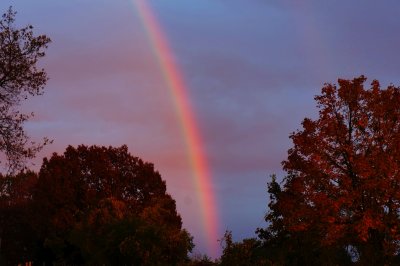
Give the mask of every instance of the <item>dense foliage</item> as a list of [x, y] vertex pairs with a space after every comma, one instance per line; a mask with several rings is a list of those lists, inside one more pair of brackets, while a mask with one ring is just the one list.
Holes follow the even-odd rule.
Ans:
[[400, 189], [400, 89], [391, 85], [385, 89], [381, 89], [379, 82], [374, 80], [369, 89], [364, 88], [365, 77], [361, 76], [352, 80], [339, 80], [339, 87], [329, 84], [324, 85], [321, 95], [315, 97], [320, 116], [314, 120], [307, 118], [302, 123], [303, 129], [293, 133], [291, 137], [294, 145], [288, 152], [288, 159], [282, 163], [287, 175], [281, 188], [275, 179], [268, 185], [271, 196], [270, 211], [265, 218], [271, 225], [265, 230], [261, 230], [260, 235], [270, 245], [277, 248], [285, 261], [290, 258], [301, 259], [308, 264], [318, 264], [319, 259], [333, 265], [355, 262], [365, 265], [382, 265], [394, 263], [400, 250]]
[[22, 126], [32, 115], [21, 114], [17, 109], [21, 102], [31, 96], [42, 94], [47, 78], [45, 71], [37, 67], [38, 60], [43, 57], [50, 40], [46, 35], [34, 36], [31, 25], [20, 29], [14, 28], [15, 13], [11, 8], [0, 18], [0, 150], [4, 155], [1, 162], [8, 167], [8, 175], [0, 175], [0, 265], [17, 265], [28, 261], [38, 265], [186, 265], [191, 266], [244, 265], [400, 265], [400, 89], [392, 85], [383, 90], [375, 79], [369, 88], [364, 88], [365, 76], [349, 80], [339, 80], [338, 85], [326, 84], [315, 98], [319, 112], [317, 119], [304, 118], [301, 129], [291, 134], [293, 146], [288, 152], [288, 158], [282, 163], [287, 175], [280, 184], [274, 175], [268, 185], [270, 199], [266, 216], [267, 228], [257, 229], [258, 237], [235, 242], [228, 230], [221, 240], [223, 250], [221, 258], [214, 261], [206, 256], [187, 257], [193, 248], [192, 237], [182, 226], [181, 218], [177, 212], [175, 202], [167, 192], [165, 182], [151, 164], [129, 154], [127, 147], [69, 146], [63, 154], [53, 154], [50, 159], [45, 158], [38, 174], [25, 169], [25, 161], [34, 156], [49, 140], [36, 144], [30, 141]]
[[121, 265], [176, 265], [187, 261], [187, 256], [193, 247], [191, 236], [182, 227], [181, 217], [177, 214], [175, 202], [166, 191], [166, 186], [159, 173], [155, 171], [153, 165], [129, 154], [126, 145], [119, 148], [90, 146], [81, 146], [74, 148], [69, 146], [63, 155], [54, 154], [50, 159], [45, 159], [39, 174], [29, 173], [10, 178], [3, 176], [1, 186], [0, 224], [1, 251], [4, 261], [13, 264], [23, 261], [33, 261], [37, 263], [52, 263], [82, 265], [116, 264]]

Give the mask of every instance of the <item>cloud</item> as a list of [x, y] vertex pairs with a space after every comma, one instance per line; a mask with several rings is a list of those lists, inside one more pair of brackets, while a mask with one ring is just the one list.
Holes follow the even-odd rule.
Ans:
[[[269, 174], [276, 172], [282, 175], [280, 162], [285, 159], [287, 149], [292, 145], [287, 135], [299, 128], [303, 117], [317, 117], [313, 96], [319, 93], [324, 82], [336, 82], [337, 78], [352, 78], [361, 74], [388, 83], [400, 84], [398, 73], [400, 61], [398, 50], [399, 43], [398, 2], [389, 1], [376, 5], [375, 1], [336, 1], [328, 3], [317, 1], [306, 1], [293, 5], [293, 1], [203, 0], [193, 1], [177, 0], [173, 1], [151, 1], [188, 85], [188, 90], [213, 175], [213, 187], [217, 193], [224, 228], [230, 228], [240, 237], [253, 236], [254, 227], [261, 226], [267, 202], [265, 187]], [[130, 1], [55, 1], [45, 0], [22, 3], [9, 0], [0, 4], [3, 11], [12, 3], [19, 14], [16, 21], [23, 25], [31, 23], [37, 32], [49, 34], [53, 41], [42, 64], [48, 72], [50, 79], [44, 95], [31, 99], [22, 107], [27, 111], [35, 111], [37, 116], [26, 125], [35, 140], [45, 136], [55, 139], [55, 143], [44, 150], [39, 156], [49, 156], [53, 151], [62, 152], [68, 144], [128, 145], [132, 154], [153, 162], [167, 181], [168, 189], [176, 200], [186, 226], [194, 235], [200, 250], [205, 250], [199, 214], [192, 211], [198, 209], [195, 188], [181, 129], [171, 97], [143, 27]]]

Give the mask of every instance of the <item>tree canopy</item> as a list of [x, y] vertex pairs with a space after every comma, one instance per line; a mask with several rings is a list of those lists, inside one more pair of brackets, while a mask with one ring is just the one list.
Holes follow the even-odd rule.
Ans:
[[32, 96], [41, 95], [48, 79], [45, 71], [37, 65], [51, 41], [46, 35], [35, 36], [31, 25], [20, 28], [15, 26], [15, 13], [11, 7], [0, 19], [0, 154], [0, 163], [8, 169], [7, 175], [0, 174], [0, 265], [15, 265], [29, 261], [39, 265], [362, 265], [400, 265], [400, 88], [392, 85], [382, 89], [378, 80], [373, 80], [368, 88], [365, 87], [366, 78], [362, 76], [349, 80], [339, 79], [337, 84], [324, 84], [320, 95], [315, 96], [318, 112], [317, 118], [304, 118], [301, 128], [290, 135], [293, 145], [288, 151], [288, 157], [282, 163], [286, 175], [280, 183], [274, 174], [267, 186], [270, 198], [266, 217], [267, 227], [256, 231], [260, 239], [252, 238], [235, 243], [229, 230], [222, 239], [223, 252], [221, 258], [213, 261], [206, 256], [187, 257], [194, 247], [192, 237], [182, 226], [182, 220], [176, 209], [175, 200], [167, 193], [166, 184], [152, 164], [131, 155], [125, 145], [118, 148], [82, 145], [77, 147], [69, 146], [63, 154], [54, 153], [50, 158], [45, 158], [38, 174], [25, 168], [26, 160], [33, 157], [50, 141], [46, 138], [40, 143], [31, 142], [23, 126], [34, 114], [23, 114], [18, 109], [23, 101]]
[[400, 250], [400, 189], [400, 89], [392, 85], [383, 90], [377, 80], [372, 81], [370, 89], [364, 87], [365, 77], [361, 76], [352, 80], [339, 79], [338, 85], [326, 84], [322, 89], [322, 94], [315, 97], [320, 116], [316, 119], [305, 118], [302, 123], [303, 128], [291, 134], [293, 146], [288, 152], [288, 158], [283, 163], [283, 167], [287, 174], [281, 187], [274, 178], [268, 186], [271, 197], [270, 210], [265, 219], [271, 224], [266, 230], [260, 230], [260, 235], [271, 246], [286, 242], [286, 256], [308, 247], [314, 258], [328, 254], [333, 252], [342, 265], [350, 260], [377, 265], [392, 263]]
[[[29, 173], [12, 178], [3, 178], [4, 187], [0, 204], [0, 227], [9, 229], [0, 231], [2, 241], [1, 252], [10, 264], [21, 262], [21, 258], [39, 263], [54, 263], [97, 265], [101, 264], [114, 265], [176, 265], [188, 260], [188, 254], [193, 248], [192, 239], [188, 232], [182, 228], [181, 218], [177, 212], [175, 202], [167, 192], [165, 182], [151, 164], [129, 154], [126, 145], [118, 148], [80, 145], [76, 148], [69, 146], [62, 155], [54, 153], [50, 159], [45, 159], [38, 175]], [[14, 247], [17, 240], [18, 244], [18, 255], [15, 255]]]
[[32, 158], [43, 146], [48, 143], [48, 139], [45, 138], [43, 142], [38, 144], [30, 141], [22, 125], [34, 114], [22, 114], [17, 109], [21, 102], [31, 96], [42, 94], [47, 80], [46, 72], [42, 69], [38, 68], [37, 64], [39, 59], [45, 56], [45, 50], [50, 42], [50, 39], [45, 35], [34, 36], [32, 25], [17, 29], [14, 25], [16, 12], [10, 7], [8, 11], [1, 16], [0, 23], [0, 151], [4, 153], [6, 160], [5, 165], [11, 173], [23, 169], [26, 159]]

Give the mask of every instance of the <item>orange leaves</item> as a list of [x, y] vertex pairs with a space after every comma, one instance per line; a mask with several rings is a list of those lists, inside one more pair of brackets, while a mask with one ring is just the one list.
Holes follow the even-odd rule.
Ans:
[[101, 200], [96, 207], [92, 210], [90, 212], [87, 216], [87, 220], [89, 225], [102, 224], [100, 225], [111, 223], [116, 221], [121, 220], [126, 216], [127, 212], [126, 204], [122, 201], [114, 198], [107, 198]]
[[176, 265], [181, 261], [185, 260], [188, 252], [193, 248], [191, 238], [187, 231], [183, 230], [181, 218], [177, 212], [175, 202], [170, 195], [166, 193], [166, 185], [158, 172], [154, 170], [153, 164], [147, 163], [129, 153], [126, 145], [118, 148], [93, 146], [89, 147], [82, 145], [76, 148], [69, 146], [63, 155], [54, 154], [50, 159], [45, 159], [33, 191], [32, 204], [35, 208], [35, 228], [40, 241], [47, 241], [46, 248], [54, 252], [56, 260], [69, 259], [69, 253], [62, 253], [71, 245], [75, 247], [80, 256], [85, 256], [85, 263], [92, 265], [159, 265]]
[[400, 170], [400, 89], [391, 85], [386, 89], [381, 89], [378, 81], [373, 81], [371, 90], [364, 88], [365, 77], [361, 76], [352, 80], [339, 80], [339, 87], [329, 84], [324, 85], [321, 95], [315, 97], [320, 116], [314, 120], [307, 118], [302, 121], [303, 129], [292, 134], [293, 147], [288, 151], [288, 158], [282, 164], [288, 175], [278, 197], [271, 197], [270, 212], [266, 217], [272, 223], [270, 231], [279, 231], [300, 232], [316, 236], [322, 245], [371, 245], [400, 251], [398, 228], [400, 228]]

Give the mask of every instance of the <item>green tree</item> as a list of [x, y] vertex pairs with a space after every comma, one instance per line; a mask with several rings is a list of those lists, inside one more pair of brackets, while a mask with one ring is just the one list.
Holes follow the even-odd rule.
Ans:
[[364, 88], [365, 76], [350, 80], [338, 80], [339, 86], [327, 84], [322, 88], [322, 94], [315, 97], [320, 116], [315, 120], [307, 118], [302, 121], [303, 129], [295, 132], [291, 135], [293, 146], [288, 152], [288, 158], [283, 163], [283, 167], [287, 174], [281, 187], [274, 179], [269, 185], [271, 195], [270, 210], [266, 217], [269, 227], [265, 230], [260, 230], [260, 235], [268, 243], [294, 243], [299, 240], [299, 246], [294, 244], [286, 246], [292, 254], [299, 254], [303, 247], [312, 257], [317, 258], [316, 254], [326, 254], [333, 253], [339, 257], [330, 264], [344, 264], [343, 259], [348, 262], [350, 258], [361, 265], [382, 265], [395, 263], [400, 251], [400, 196], [399, 191], [400, 177], [400, 89], [392, 85], [382, 90], [378, 81], [374, 80], [369, 89]]
[[16, 12], [10, 7], [8, 11], [2, 15], [0, 22], [0, 151], [4, 153], [7, 160], [4, 165], [7, 167], [9, 172], [14, 172], [23, 168], [27, 160], [33, 157], [44, 145], [48, 143], [48, 139], [44, 139], [43, 143], [37, 144], [30, 142], [28, 137], [24, 130], [23, 125], [34, 114], [22, 114], [17, 109], [21, 102], [31, 96], [42, 94], [47, 80], [47, 76], [44, 70], [36, 68], [39, 59], [45, 56], [45, 50], [51, 39], [44, 35], [34, 36], [31, 25], [19, 29], [14, 26]]
[[43, 254], [48, 254], [41, 261], [55, 261], [71, 264], [81, 264], [98, 265], [99, 263], [112, 264], [159, 265], [176, 265], [187, 260], [188, 253], [193, 248], [192, 239], [186, 230], [182, 229], [181, 217], [177, 214], [175, 202], [170, 195], [166, 193], [166, 185], [158, 172], [154, 170], [153, 165], [129, 154], [126, 145], [119, 148], [93, 146], [89, 147], [83, 145], [76, 148], [69, 146], [63, 155], [54, 154], [50, 159], [44, 159], [33, 199], [37, 207], [37, 216], [36, 227], [42, 240]]

